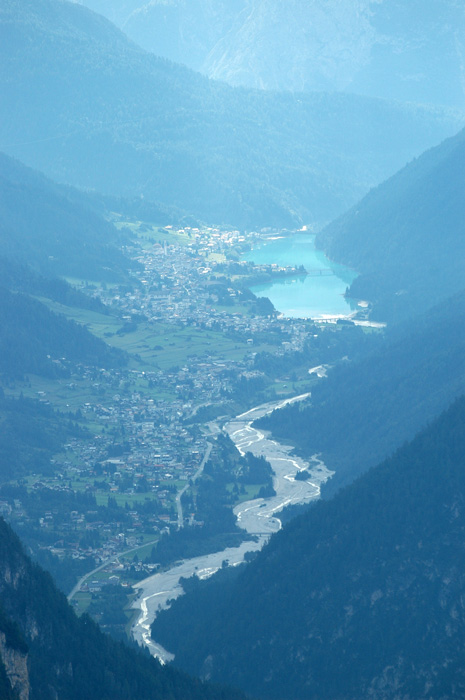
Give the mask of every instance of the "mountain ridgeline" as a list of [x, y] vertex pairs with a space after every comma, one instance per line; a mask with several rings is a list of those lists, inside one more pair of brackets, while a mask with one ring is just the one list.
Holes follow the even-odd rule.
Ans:
[[0, 376], [14, 378], [23, 378], [25, 374], [30, 373], [47, 377], [69, 377], [68, 362], [79, 363], [95, 366], [120, 367], [128, 363], [125, 353], [110, 347], [92, 334], [83, 326], [52, 312], [43, 304], [27, 295], [14, 293], [0, 286]]
[[205, 221], [248, 227], [258, 225], [293, 225], [300, 221], [325, 222], [342, 212], [368, 190], [426, 148], [459, 130], [464, 115], [441, 109], [341, 94], [317, 93], [299, 94], [253, 91], [217, 83], [176, 64], [142, 51], [104, 18], [75, 3], [56, 0], [11, 0], [0, 8], [0, 92], [0, 148], [59, 181], [117, 196], [139, 197], [173, 206]]
[[85, 195], [69, 188], [62, 188], [4, 155], [0, 159], [0, 238], [2, 249], [0, 260], [0, 381], [2, 386], [0, 401], [0, 482], [21, 478], [30, 473], [50, 473], [52, 457], [70, 437], [81, 437], [86, 433], [73, 422], [75, 416], [59, 414], [47, 405], [21, 397], [15, 398], [3, 395], [3, 387], [9, 388], [33, 375], [49, 381], [68, 379], [72, 369], [78, 363], [89, 367], [122, 368], [128, 363], [126, 353], [111, 347], [96, 337], [84, 326], [51, 311], [47, 306], [48, 301], [106, 314], [106, 307], [100, 302], [71, 286], [61, 275], [74, 275], [114, 281], [127, 279], [130, 262], [121, 253], [119, 247], [123, 240], [114, 227], [108, 223]]
[[48, 277], [66, 276], [79, 278], [114, 281], [123, 279], [127, 273], [130, 263], [119, 250], [125, 238], [103, 217], [103, 207], [96, 204], [92, 199], [72, 188], [58, 185], [39, 173], [0, 152], [0, 235], [1, 255], [20, 264], [29, 266], [42, 275]]
[[0, 296], [0, 377], [20, 379], [27, 373], [50, 377], [68, 376], [66, 362], [79, 362], [90, 365], [122, 366], [127, 362], [124, 353], [110, 348], [90, 333], [86, 328], [52, 312], [36, 297], [43, 297], [65, 304], [106, 312], [103, 305], [73, 288], [61, 276], [69, 276], [114, 281], [127, 279], [130, 262], [120, 251], [123, 238], [86, 196], [72, 189], [58, 186], [46, 178], [4, 155], [0, 155], [0, 241], [1, 245], [0, 268], [1, 277]]
[[297, 0], [215, 0], [150, 0], [80, 0], [83, 4], [108, 17], [141, 46], [154, 53], [184, 64], [209, 76], [232, 84], [265, 89], [301, 91], [321, 90], [325, 91], [346, 90], [371, 96], [427, 103], [445, 104], [463, 107], [464, 99], [461, 71], [463, 49], [464, 17], [461, 6], [452, 0], [411, 0], [407, 3], [397, 0], [365, 0], [355, 3], [348, 0], [317, 1]]
[[464, 653], [463, 569], [465, 522], [465, 401], [463, 397], [411, 442], [329, 501], [321, 501], [278, 533], [251, 564], [218, 587], [214, 580], [189, 586], [192, 592], [174, 602], [170, 611], [160, 613], [153, 626], [154, 638], [176, 654], [175, 664], [204, 677], [234, 683], [256, 697], [280, 700], [333, 700], [368, 697], [374, 700], [458, 698], [465, 692]]
[[[311, 396], [264, 417], [258, 424], [306, 456], [319, 455], [335, 475], [323, 488], [323, 498], [282, 528], [247, 566], [223, 568], [215, 578], [184, 581], [185, 595], [156, 617], [153, 637], [176, 655], [175, 666], [163, 667], [147, 653], [112, 640], [84, 613], [79, 619], [47, 573], [29, 559], [13, 531], [0, 518], [0, 699], [14, 700], [239, 700], [245, 693], [260, 700], [457, 700], [465, 696], [465, 573], [465, 285], [464, 188], [465, 106], [461, 77], [465, 15], [456, 0], [359, 0], [288, 0], [114, 0], [6, 0], [0, 4], [0, 507], [34, 551], [35, 545], [69, 591], [81, 572], [114, 560], [124, 573], [105, 599], [79, 583], [79, 603], [104, 624], [115, 614], [119, 635], [131, 625], [121, 607], [106, 618], [114, 600], [121, 606], [131, 583], [185, 553], [197, 554], [237, 539], [232, 504], [273, 493], [269, 463], [249, 453], [239, 460], [228, 440], [200, 430], [204, 421], [268, 400], [311, 388]], [[268, 300], [246, 304], [230, 259], [216, 266], [230, 242], [250, 240], [235, 232], [169, 231], [174, 221], [249, 229], [324, 225], [316, 241], [332, 258], [360, 272], [347, 294], [367, 301], [373, 319], [388, 321], [386, 332], [356, 328], [347, 320], [323, 330], [311, 321], [282, 322]], [[108, 221], [111, 211], [136, 213], [125, 234]], [[308, 377], [312, 360], [329, 367], [326, 378]], [[84, 4], [109, 15], [145, 48]], [[78, 324], [51, 310], [65, 307]]]

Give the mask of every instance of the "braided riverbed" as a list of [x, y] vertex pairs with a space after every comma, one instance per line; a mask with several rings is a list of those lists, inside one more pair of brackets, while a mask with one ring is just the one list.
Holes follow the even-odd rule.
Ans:
[[[291, 447], [281, 444], [262, 431], [252, 426], [253, 421], [288, 404], [308, 398], [306, 394], [292, 398], [260, 405], [234, 418], [222, 427], [242, 454], [248, 451], [257, 456], [262, 455], [270, 462], [274, 472], [273, 486], [277, 494], [273, 497], [256, 499], [242, 503], [234, 509], [239, 526], [255, 537], [255, 541], [247, 541], [236, 547], [182, 561], [166, 571], [154, 575], [134, 585], [137, 595], [131, 606], [140, 612], [132, 628], [133, 638], [139, 643], [148, 647], [151, 653], [164, 663], [173, 659], [173, 655], [150, 637], [150, 627], [158, 611], [166, 607], [169, 601], [184, 593], [179, 581], [182, 577], [187, 578], [195, 574], [200, 578], [207, 578], [217, 571], [226, 560], [230, 566], [243, 562], [246, 553], [260, 550], [272, 534], [281, 528], [281, 523], [277, 515], [285, 506], [309, 502], [318, 498], [320, 494], [320, 487], [332, 474], [315, 454], [308, 462], [293, 455]], [[295, 474], [306, 469], [311, 475], [307, 481], [294, 480]]]

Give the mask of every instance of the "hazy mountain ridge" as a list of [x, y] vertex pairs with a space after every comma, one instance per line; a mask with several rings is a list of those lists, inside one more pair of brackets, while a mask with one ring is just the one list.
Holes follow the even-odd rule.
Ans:
[[119, 249], [123, 239], [113, 226], [94, 210], [94, 204], [80, 193], [54, 184], [46, 178], [0, 153], [0, 241], [2, 252], [0, 259], [1, 284], [0, 289], [0, 373], [5, 379], [20, 378], [29, 373], [50, 377], [65, 376], [69, 373], [67, 362], [115, 366], [125, 365], [126, 360], [123, 352], [116, 351], [94, 336], [85, 328], [53, 313], [33, 296], [47, 297], [63, 303], [105, 312], [105, 308], [72, 287], [57, 275], [70, 275], [112, 280], [124, 279], [130, 265]]
[[390, 321], [408, 318], [463, 288], [463, 272], [465, 261], [465, 238], [463, 234], [463, 222], [465, 215], [463, 192], [465, 184], [465, 131], [461, 131], [457, 136], [428, 151], [387, 181], [373, 190], [348, 212], [324, 229], [317, 237], [317, 244], [325, 250], [330, 258], [343, 262], [362, 273], [350, 288], [350, 294], [357, 298], [367, 298], [374, 303], [373, 317]]
[[345, 90], [378, 97], [464, 106], [463, 73], [465, 49], [463, 37], [465, 19], [460, 5], [452, 0], [411, 1], [407, 4], [401, 0], [313, 1], [294, 0], [283, 3], [276, 0], [237, 0], [234, 4], [224, 0], [214, 3], [207, 0], [158, 0], [111, 3], [106, 0], [83, 0], [85, 4], [116, 22], [135, 41], [148, 50], [183, 63], [212, 77], [249, 87], [285, 90]]
[[[85, 327], [51, 311], [35, 297], [44, 297], [73, 306], [106, 312], [105, 306], [70, 286], [64, 279], [52, 276], [58, 274], [89, 275], [113, 280], [124, 279], [130, 263], [116, 246], [123, 240], [115, 229], [94, 208], [94, 203], [79, 192], [56, 185], [43, 176], [0, 153], [0, 240], [2, 251], [0, 258], [0, 377], [2, 385], [8, 387], [15, 381], [23, 381], [27, 375], [33, 374], [50, 380], [69, 377], [71, 368], [77, 363], [101, 367], [123, 367], [127, 362], [126, 354], [109, 346], [89, 332]], [[61, 449], [68, 436], [82, 436], [83, 431], [71, 422], [69, 414], [65, 416], [38, 402], [4, 397], [2, 388], [0, 400], [0, 475], [4, 481], [21, 477], [30, 472], [49, 471], [51, 456]]]
[[109, 346], [104, 342], [93, 335], [83, 326], [51, 311], [42, 303], [24, 294], [13, 293], [0, 286], [0, 376], [7, 378], [21, 379], [29, 373], [52, 378], [69, 376], [69, 363], [81, 363], [92, 366], [105, 367], [121, 367], [127, 364], [127, 356], [122, 352]]
[[[6, 103], [0, 107], [0, 135], [10, 150], [68, 182], [103, 189], [106, 193], [159, 200], [202, 217], [246, 225], [329, 218], [368, 186], [460, 121], [454, 114], [344, 95], [268, 95], [217, 85], [174, 64], [148, 56], [105, 21], [76, 4], [51, 0], [7, 0], [0, 12], [2, 66], [0, 84]], [[177, 647], [178, 661], [205, 677], [220, 678], [272, 700], [341, 700], [360, 696], [378, 700], [461, 699], [465, 692], [462, 591], [465, 520], [465, 402], [463, 398], [410, 445], [329, 503], [321, 503], [273, 539], [254, 565], [198, 605], [183, 599], [159, 623], [169, 649]], [[354, 367], [338, 367], [313, 392], [315, 410], [298, 407], [280, 413], [280, 430], [295, 433], [309, 452], [338, 450], [345, 459], [334, 483], [349, 479], [406, 439], [465, 390], [465, 291], [407, 327], [392, 330], [380, 352]], [[23, 280], [21, 264], [32, 264], [43, 274], [76, 274], [80, 267], [117, 278], [125, 274], [128, 264], [113, 244], [121, 241], [85, 197], [51, 184], [35, 173], [2, 176], [7, 159], [0, 158], [0, 239], [4, 252], [18, 261], [9, 276], [10, 291], [0, 289], [0, 357], [17, 371], [54, 372], [54, 353], [104, 365], [124, 360], [76, 326], [67, 324], [21, 293], [71, 296], [71, 292], [34, 272]], [[24, 669], [24, 654], [28, 651], [30, 698], [70, 700], [142, 700], [152, 698], [220, 700], [241, 695], [206, 687], [108, 640], [86, 616], [78, 620], [45, 574], [25, 558], [18, 541], [0, 520], [0, 645], [0, 697], [13, 700], [3, 643], [22, 656], [12, 666]], [[448, 211], [454, 224], [441, 242], [449, 265], [439, 284], [438, 299], [462, 288], [463, 250], [460, 237], [462, 176], [462, 134], [448, 143], [444, 157], [418, 159], [392, 189], [407, 212], [408, 196], [424, 218], [414, 235], [392, 235], [392, 218], [372, 251], [362, 235], [379, 227], [369, 216], [359, 242], [377, 262], [373, 267], [361, 252], [356, 265], [376, 279], [356, 283], [377, 303], [378, 314], [392, 302], [391, 293], [405, 289], [427, 217], [433, 236], [428, 260], [441, 263], [433, 233]], [[35, 463], [45, 471], [49, 457], [77, 427], [38, 403], [1, 397], [0, 402], [0, 468], [15, 477]], [[427, 292], [427, 275], [411, 281], [411, 305], [401, 298], [403, 314], [416, 312], [419, 297]], [[436, 187], [438, 165], [448, 190]], [[411, 240], [404, 265], [395, 264]], [[243, 42], [254, 42], [253, 25]], [[0, 257], [0, 273], [9, 263]], [[180, 609], [179, 624], [170, 622]], [[231, 60], [224, 45], [225, 65]]]
[[[213, 3], [202, 0], [192, 0], [185, 2], [160, 3], [155, 1], [139, 5], [119, 26], [142, 47], [158, 55], [166, 57], [176, 62], [183, 63], [212, 77], [217, 77], [206, 68], [211, 55], [225, 37], [234, 35], [240, 28], [249, 10], [250, 3], [245, 0], [223, 0]], [[107, 15], [107, 8], [104, 2], [100, 4], [102, 14]], [[219, 79], [225, 79], [223, 75], [218, 75]]]
[[143, 52], [107, 21], [79, 5], [55, 0], [40, 0], [32, 5], [12, 0], [0, 9], [0, 28], [2, 43], [0, 82], [3, 98], [0, 110], [0, 143], [7, 152], [58, 180], [110, 194], [161, 201], [205, 220], [245, 226], [329, 220], [349, 206], [368, 189], [425, 148], [457, 130], [463, 122], [460, 114], [343, 95], [292, 95], [235, 89], [209, 80], [182, 67]]
[[463, 537], [465, 530], [465, 399], [459, 401], [409, 444], [328, 502], [321, 502], [283, 529], [239, 576], [206, 596], [183, 597], [173, 604], [173, 612], [161, 613], [154, 626], [155, 638], [177, 654], [177, 664], [214, 679], [231, 680], [257, 697], [283, 699], [369, 697], [375, 699], [460, 698], [465, 688], [462, 629], [465, 621], [461, 592], [465, 581], [459, 563], [463, 558]]
[[266, 89], [302, 91], [309, 90], [339, 90], [349, 87], [354, 70], [367, 64], [374, 35], [367, 16], [368, 3], [357, 3], [357, 7], [337, 1], [326, 3], [305, 3], [293, 0], [287, 3], [263, 2], [250, 3], [247, 9], [242, 15], [242, 22], [236, 30], [229, 31], [213, 48], [206, 58], [202, 70], [211, 77], [224, 80], [233, 84]]
[[2, 282], [2, 286], [11, 291], [51, 300], [69, 306], [97, 311], [104, 314], [108, 313], [108, 308], [97, 298], [91, 297], [71, 285], [63, 278], [43, 276], [26, 264], [19, 263], [15, 260], [0, 255], [0, 278]]
[[130, 263], [119, 250], [124, 239], [97, 209], [95, 203], [76, 190], [59, 186], [41, 174], [0, 153], [0, 240], [2, 256], [22, 265], [27, 265], [46, 277], [66, 276], [114, 280], [121, 279], [127, 274]]

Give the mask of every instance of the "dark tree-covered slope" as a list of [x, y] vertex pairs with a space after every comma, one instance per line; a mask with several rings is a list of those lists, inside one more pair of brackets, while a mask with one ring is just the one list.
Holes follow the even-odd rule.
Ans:
[[57, 185], [39, 173], [0, 153], [0, 243], [1, 255], [18, 263], [29, 265], [46, 277], [66, 276], [89, 279], [118, 279], [126, 272], [130, 263], [117, 248], [123, 240], [114, 227], [104, 219], [90, 199], [75, 190]]
[[106, 343], [92, 335], [85, 327], [52, 312], [43, 304], [23, 294], [12, 292], [0, 286], [0, 376], [18, 378], [22, 378], [26, 372], [50, 377], [65, 376], [68, 371], [69, 363], [81, 363], [94, 366], [107, 367], [123, 366], [128, 361], [125, 353], [109, 347]]
[[20, 479], [30, 473], [46, 473], [52, 470], [51, 457], [60, 450], [65, 442], [71, 437], [82, 437], [86, 433], [72, 421], [70, 416], [65, 416], [56, 412], [49, 406], [38, 401], [22, 397], [16, 398], [4, 396], [3, 390], [0, 390], [0, 485], [13, 479]]
[[262, 420], [260, 424], [281, 438], [293, 442], [306, 454], [322, 453], [327, 465], [336, 472], [322, 494], [331, 493], [383, 459], [447, 407], [454, 398], [465, 392], [465, 292], [461, 292], [412, 322], [389, 330], [385, 338], [381, 338], [377, 349], [361, 360], [341, 363], [330, 371], [328, 377], [315, 386], [309, 403], [287, 407]]
[[[22, 700], [25, 696], [20, 697], [19, 695], [27, 678], [27, 670], [26, 665], [27, 661], [27, 646], [21, 634], [16, 626], [4, 613], [0, 606], [0, 697], [4, 700]], [[11, 672], [14, 667], [17, 675], [13, 678]]]
[[329, 501], [321, 501], [283, 529], [242, 573], [219, 591], [212, 580], [210, 595], [187, 596], [174, 603], [172, 612], [161, 613], [155, 624], [154, 637], [176, 653], [177, 665], [216, 680], [231, 681], [259, 697], [280, 700], [345, 700], [356, 698], [379, 700], [459, 700], [465, 693], [465, 611], [463, 601], [465, 586], [465, 399], [461, 399], [414, 440]]
[[125, 364], [126, 360], [123, 353], [113, 350], [83, 327], [49, 311], [44, 305], [29, 295], [48, 297], [65, 304], [103, 310], [103, 306], [74, 289], [64, 280], [53, 275], [72, 275], [93, 279], [121, 279], [127, 272], [130, 262], [118, 249], [121, 242], [118, 232], [96, 211], [86, 196], [74, 190], [58, 186], [46, 178], [0, 153], [0, 377], [17, 378], [28, 372], [51, 377], [66, 373], [67, 364], [56, 365], [56, 361], [77, 362], [89, 365], [114, 366]]
[[419, 152], [458, 130], [463, 123], [462, 117], [440, 110], [348, 95], [310, 94], [300, 95], [244, 90], [211, 81], [182, 67], [144, 52], [102, 17], [77, 4], [58, 0], [9, 0], [0, 6], [0, 148], [58, 180], [113, 195], [136, 196], [169, 204], [205, 220], [243, 225], [262, 224], [290, 224], [299, 220], [328, 221]]
[[11, 291], [19, 292], [33, 296], [46, 298], [67, 306], [73, 306], [79, 308], [97, 311], [104, 314], [108, 314], [108, 309], [98, 298], [92, 297], [72, 286], [66, 280], [56, 277], [46, 277], [37, 272], [30, 267], [0, 255], [0, 279], [3, 286]]
[[375, 303], [374, 316], [389, 321], [406, 318], [463, 288], [465, 261], [465, 238], [463, 224], [465, 217], [465, 131], [461, 131], [457, 136], [428, 151], [387, 181], [369, 193], [362, 201], [320, 233], [317, 242], [331, 258], [345, 263], [359, 271], [361, 275], [352, 285], [350, 293], [357, 298], [366, 298]]
[[[0, 604], [2, 611], [0, 619], [0, 641], [3, 628], [9, 632], [7, 647], [27, 655], [28, 675], [19, 689], [23, 691], [28, 683], [31, 700], [48, 700], [53, 697], [65, 700], [223, 700], [242, 697], [239, 693], [209, 687], [178, 672], [163, 667], [147, 656], [117, 643], [102, 633], [88, 617], [77, 618], [63, 594], [57, 591], [50, 576], [26, 557], [18, 539], [4, 521], [0, 519]], [[5, 659], [5, 649], [0, 646], [0, 655]], [[4, 681], [0, 664], [0, 684]]]
[[[103, 306], [73, 288], [65, 281], [49, 275], [68, 274], [115, 279], [125, 274], [129, 263], [116, 247], [118, 236], [116, 230], [95, 212], [85, 196], [75, 191], [56, 186], [47, 179], [5, 156], [0, 155], [0, 384], [8, 386], [11, 381], [33, 374], [48, 378], [67, 377], [75, 363], [100, 367], [122, 367], [128, 362], [125, 353], [111, 348], [80, 325], [52, 312], [32, 295], [47, 297], [69, 305], [103, 310]], [[4, 397], [1, 389], [0, 406], [0, 482], [21, 477], [32, 471], [39, 472], [50, 470], [50, 459], [70, 436], [83, 435], [68, 416], [57, 415], [48, 407], [36, 401]]]

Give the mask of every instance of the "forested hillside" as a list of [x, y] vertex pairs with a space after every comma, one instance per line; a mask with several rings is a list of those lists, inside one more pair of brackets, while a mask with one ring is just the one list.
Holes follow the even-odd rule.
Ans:
[[371, 317], [390, 321], [405, 319], [464, 288], [465, 240], [463, 233], [465, 206], [463, 195], [465, 184], [465, 131], [461, 131], [457, 136], [428, 151], [387, 181], [373, 190], [347, 213], [324, 229], [317, 237], [317, 244], [323, 248], [332, 259], [343, 262], [361, 273], [350, 288], [350, 294], [356, 298], [369, 299], [375, 305]]
[[327, 378], [313, 388], [310, 403], [290, 406], [261, 420], [260, 425], [273, 431], [276, 436], [297, 445], [299, 450], [306, 454], [321, 453], [328, 467], [336, 472], [322, 493], [329, 494], [384, 458], [446, 408], [453, 399], [465, 391], [465, 292], [462, 292], [410, 323], [388, 330], [385, 338], [381, 338], [377, 349], [361, 360], [341, 363], [330, 371]]
[[154, 624], [154, 637], [176, 654], [176, 664], [207, 678], [233, 682], [257, 697], [292, 700], [368, 698], [376, 700], [460, 698], [465, 691], [465, 678], [463, 662], [465, 617], [462, 598], [465, 521], [465, 401], [463, 397], [411, 442], [329, 501], [321, 501], [283, 529], [241, 574], [217, 588], [214, 580], [193, 587], [198, 593], [178, 599], [170, 611], [161, 613]]
[[[152, 54], [79, 0], [2, 0], [0, 10], [0, 516], [0, 700], [240, 700], [368, 700], [461, 700], [465, 695], [465, 302], [464, 263], [465, 107], [463, 77], [465, 14], [457, 0], [285, 0], [113, 0], [87, 0], [140, 39]], [[284, 317], [270, 300], [253, 295], [256, 283], [299, 283], [337, 275], [317, 251], [313, 265], [244, 262], [250, 248], [291, 236], [310, 249], [317, 229], [319, 246], [360, 274], [347, 293], [360, 303], [353, 317], [334, 320], [322, 299], [322, 319]], [[175, 666], [163, 666], [130, 640], [145, 642], [152, 609], [179, 592], [175, 570], [181, 558], [182, 570], [199, 573], [183, 583], [186, 594], [155, 619], [153, 637], [176, 655]], [[288, 524], [268, 539], [281, 526], [274, 514], [284, 505]], [[47, 566], [71, 604], [37, 563]], [[263, 415], [255, 432], [248, 421]], [[220, 575], [204, 581], [218, 564]], [[249, 565], [229, 566], [243, 556]], [[289, 443], [305, 457], [296, 459]]]
[[106, 220], [91, 199], [71, 188], [60, 186], [38, 173], [0, 152], [0, 243], [2, 256], [31, 267], [47, 277], [65, 276], [89, 279], [117, 280], [124, 276], [130, 263], [121, 253], [119, 249], [123, 241], [122, 235]]
[[61, 449], [64, 442], [71, 437], [82, 437], [86, 432], [77, 426], [71, 415], [65, 416], [56, 412], [48, 405], [20, 396], [19, 398], [7, 397], [1, 388], [0, 393], [0, 483], [4, 484], [13, 479], [20, 479], [30, 473], [50, 473], [52, 469], [51, 460], [52, 456]]
[[127, 360], [125, 354], [112, 348], [94, 336], [84, 327], [50, 311], [41, 303], [25, 295], [11, 292], [0, 286], [0, 376], [12, 378], [22, 378], [28, 373], [51, 377], [65, 376], [69, 375], [69, 362], [80, 362], [84, 364], [109, 368], [126, 364]]
[[57, 278], [66, 275], [91, 279], [124, 280], [132, 263], [119, 251], [123, 240], [118, 231], [95, 210], [92, 201], [73, 189], [58, 186], [46, 178], [4, 155], [0, 155], [0, 241], [1, 245], [0, 268], [1, 276], [0, 299], [0, 374], [4, 379], [20, 378], [29, 373], [50, 377], [67, 376], [69, 362], [112, 367], [126, 363], [123, 353], [111, 349], [81, 326], [51, 312], [33, 296], [45, 297], [63, 303], [105, 312], [103, 305], [73, 288], [65, 280]]
[[[2, 251], [0, 258], [0, 383], [7, 389], [31, 375], [50, 381], [68, 378], [76, 364], [94, 367], [119, 368], [127, 364], [126, 354], [109, 346], [89, 332], [87, 328], [51, 311], [37, 297], [54, 300], [62, 304], [107, 313], [104, 305], [74, 288], [58, 275], [73, 275], [108, 280], [125, 280], [130, 263], [119, 250], [122, 240], [116, 229], [105, 220], [87, 197], [74, 190], [57, 186], [46, 178], [1, 154], [0, 159], [0, 239]], [[55, 413], [50, 406], [34, 401], [3, 396], [3, 388], [0, 403], [0, 481], [4, 483], [32, 472], [49, 472], [51, 458], [71, 436], [82, 436], [83, 432], [72, 420], [74, 416]]]
[[26, 264], [19, 263], [12, 259], [0, 256], [0, 278], [3, 286], [8, 290], [55, 301], [68, 306], [73, 306], [84, 309], [94, 310], [104, 314], [109, 312], [106, 306], [98, 299], [87, 294], [73, 286], [64, 279], [59, 277], [50, 277], [40, 274]]
[[244, 90], [217, 83], [141, 50], [105, 19], [75, 3], [52, 0], [10, 0], [0, 8], [0, 92], [0, 145], [3, 150], [60, 181], [110, 194], [137, 197], [168, 204], [207, 221], [241, 226], [270, 225], [292, 225], [299, 221], [326, 222], [352, 204], [372, 186], [402, 166], [410, 158], [461, 128], [464, 116], [443, 110], [346, 95], [315, 94], [298, 95]]
[[[13, 683], [15, 691], [23, 697], [43, 699], [59, 696], [60, 700], [145, 700], [156, 698], [178, 700], [225, 700], [242, 697], [239, 693], [209, 687], [182, 674], [162, 667], [150, 657], [116, 642], [101, 632], [96, 624], [87, 616], [77, 618], [63, 594], [58, 592], [49, 576], [26, 557], [18, 539], [4, 521], [0, 519], [0, 593], [2, 604], [0, 611], [0, 688], [5, 687], [10, 695], [1, 695], [6, 698], [15, 697], [10, 691]], [[10, 687], [5, 680], [5, 667]]]

